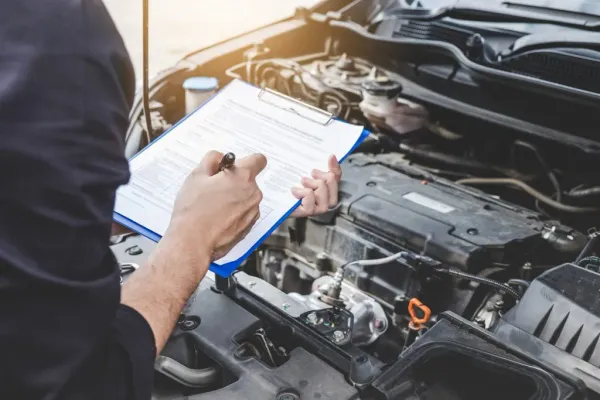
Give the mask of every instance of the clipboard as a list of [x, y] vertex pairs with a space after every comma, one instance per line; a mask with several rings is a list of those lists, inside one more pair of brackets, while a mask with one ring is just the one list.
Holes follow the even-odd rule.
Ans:
[[[257, 95], [259, 100], [268, 104], [293, 113], [312, 122], [320, 125], [327, 126], [331, 124], [333, 120], [342, 120], [335, 117], [335, 115], [299, 100], [267, 88], [261, 88]], [[293, 212], [302, 203], [299, 199], [292, 208], [267, 231], [246, 253], [236, 260], [225, 264], [220, 265], [212, 262], [209, 269], [217, 275], [225, 278], [230, 276]], [[163, 236], [114, 211], [113, 216], [113, 220], [130, 229], [146, 237], [155, 242], [159, 242]], [[162, 134], [147, 146], [131, 158], [131, 160], [139, 156], [190, 117], [194, 113], [191, 113], [183, 118], [167, 131]], [[354, 145], [339, 161], [341, 163], [371, 134], [368, 130], [364, 129]], [[219, 91], [197, 108], [194, 112], [201, 108], [217, 96]], [[243, 82], [250, 86], [257, 87], [246, 82]]]
[[[296, 99], [268, 88], [262, 88], [258, 95], [258, 99], [261, 101], [289, 112], [292, 112], [301, 117], [324, 126], [329, 125], [335, 118], [334, 114], [323, 110], [319, 108]], [[273, 96], [284, 103], [279, 104], [268, 99], [269, 96]], [[317, 118], [317, 116], [323, 117], [324, 119]], [[311, 117], [310, 113], [314, 114]], [[308, 112], [303, 112], [302, 110], [306, 111]]]

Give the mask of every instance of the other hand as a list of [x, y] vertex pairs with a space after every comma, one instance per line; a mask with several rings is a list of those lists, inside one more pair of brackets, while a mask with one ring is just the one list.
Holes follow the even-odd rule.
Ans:
[[176, 199], [170, 225], [165, 236], [171, 235], [186, 244], [185, 250], [196, 249], [207, 252], [213, 260], [221, 258], [247, 234], [259, 217], [259, 204], [262, 199], [262, 194], [256, 183], [256, 177], [265, 168], [267, 161], [263, 155], [255, 154], [240, 160], [231, 168], [219, 173], [219, 164], [224, 154], [213, 151], [205, 156], [198, 167], [187, 177]]
[[336, 157], [332, 155], [328, 160], [329, 171], [325, 172], [317, 170], [312, 170], [312, 178], [306, 177], [302, 179], [303, 188], [293, 188], [292, 192], [295, 197], [302, 201], [300, 206], [290, 215], [293, 217], [305, 217], [318, 215], [326, 212], [337, 205], [338, 201], [338, 185], [341, 179], [342, 171], [339, 163]]

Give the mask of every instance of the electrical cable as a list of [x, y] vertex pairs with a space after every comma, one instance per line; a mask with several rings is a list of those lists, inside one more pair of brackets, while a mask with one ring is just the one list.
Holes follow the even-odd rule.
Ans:
[[449, 154], [433, 151], [408, 143], [405, 141], [398, 146], [400, 151], [414, 157], [435, 162], [442, 164], [481, 172], [493, 174], [496, 172], [492, 166], [480, 162]]
[[533, 197], [539, 200], [543, 203], [558, 210], [570, 213], [587, 213], [600, 211], [600, 209], [591, 207], [583, 207], [567, 205], [554, 200], [551, 198], [541, 193], [524, 182], [516, 179], [508, 178], [469, 178], [460, 180], [456, 182], [458, 184], [474, 186], [481, 185], [504, 186], [514, 186], [524, 191]]
[[524, 288], [525, 290], [529, 288], [530, 284], [530, 282], [522, 279], [509, 279], [507, 282], [508, 285], [513, 286], [520, 286]]
[[337, 270], [333, 278], [334, 281], [328, 292], [328, 296], [335, 300], [339, 299], [341, 293], [344, 276], [344, 272], [348, 267], [353, 266], [373, 266], [386, 264], [405, 256], [410, 253], [403, 251], [399, 252], [390, 256], [378, 259], [365, 260], [361, 260], [353, 261], [344, 265], [340, 266]]
[[317, 97], [315, 95], [310, 93], [308, 88], [302, 76], [301, 72], [295, 71], [295, 76], [298, 78], [303, 95], [307, 98], [314, 101]]
[[562, 202], [562, 190], [559, 182], [556, 176], [545, 160], [538, 148], [532, 144], [517, 139], [514, 143], [515, 146], [519, 146], [527, 149], [534, 153], [540, 165], [546, 174], [549, 180], [554, 188], [556, 195], [556, 199], [559, 203]]
[[286, 92], [285, 94], [286, 94], [291, 97], [293, 96], [293, 95], [290, 83], [288, 79], [282, 78], [282, 82], [285, 88]]
[[[256, 73], [257, 78], [254, 83], [258, 86], [261, 86], [264, 82], [266, 86], [268, 83], [269, 79], [274, 78], [277, 83], [277, 79], [280, 75], [278, 70], [272, 67], [267, 67], [261, 71], [260, 78]], [[270, 75], [272, 76], [267, 76]]]
[[365, 260], [360, 260], [351, 262], [345, 265], [346, 267], [355, 265], [360, 266], [373, 266], [386, 264], [396, 260], [407, 255], [409, 253], [405, 251], [401, 251], [390, 256], [382, 258], [377, 259]]
[[591, 270], [596, 272], [600, 272], [600, 257], [591, 256], [590, 257], [586, 257], [581, 260], [577, 263], [578, 266], [587, 270]]
[[428, 129], [433, 133], [445, 139], [453, 141], [462, 139], [464, 137], [442, 126], [437, 122], [426, 121], [425, 124]]
[[459, 270], [451, 268], [450, 269], [444, 268], [436, 268], [435, 271], [446, 274], [456, 277], [469, 280], [475, 282], [493, 287], [499, 290], [503, 291], [508, 294], [515, 298], [516, 301], [520, 300], [520, 294], [516, 291], [508, 286], [500, 282], [491, 279], [469, 274]]
[[337, 92], [331, 91], [324, 91], [318, 94], [316, 102], [316, 106], [322, 109], [326, 110], [326, 104], [327, 100], [331, 101], [336, 105], [337, 109], [337, 117], [341, 116], [342, 118], [347, 119], [350, 111], [349, 102], [347, 98], [340, 98], [341, 96]]
[[592, 187], [585, 189], [577, 189], [575, 188], [568, 192], [568, 196], [576, 198], [578, 198], [596, 196], [600, 195], [600, 186], [596, 186], [598, 187]]
[[145, 130], [147, 139], [147, 144], [150, 144], [151, 140], [151, 133], [153, 130], [150, 113], [149, 88], [149, 13], [149, 0], [142, 0], [143, 15], [142, 19], [143, 33], [142, 66], [143, 72], [142, 83], [143, 105], [143, 112], [145, 120], [146, 128]]
[[596, 234], [591, 235], [590, 238], [578, 256], [575, 261], [576, 265], [584, 259], [592, 255], [593, 255], [594, 251], [600, 243], [600, 234], [594, 233]]

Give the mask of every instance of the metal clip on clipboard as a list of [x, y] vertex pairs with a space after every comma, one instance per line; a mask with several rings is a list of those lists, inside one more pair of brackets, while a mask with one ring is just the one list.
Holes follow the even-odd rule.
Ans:
[[335, 118], [334, 114], [330, 113], [319, 108], [306, 103], [268, 88], [262, 88], [258, 95], [258, 99], [268, 104], [284, 110], [292, 112], [301, 117], [325, 126], [329, 125]]

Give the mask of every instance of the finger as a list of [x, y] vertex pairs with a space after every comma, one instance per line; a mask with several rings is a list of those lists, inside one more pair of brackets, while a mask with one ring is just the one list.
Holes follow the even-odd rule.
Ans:
[[316, 207], [316, 202], [314, 192], [312, 189], [306, 188], [293, 188], [292, 191], [295, 197], [301, 200], [301, 204], [298, 208], [293, 214], [294, 217], [302, 217], [314, 215]]
[[292, 189], [292, 193], [297, 199], [302, 200], [313, 193], [313, 190], [309, 188], [303, 187], [295, 187], [293, 188]]
[[337, 182], [341, 181], [342, 174], [342, 170], [340, 165], [335, 155], [331, 155], [328, 160], [328, 163], [329, 171], [333, 173], [335, 177]]
[[303, 178], [302, 182], [305, 187], [313, 189], [314, 193], [315, 201], [316, 205], [315, 212], [319, 214], [326, 212], [329, 208], [329, 199], [328, 188], [324, 180], [316, 180], [308, 178]]
[[329, 208], [336, 207], [338, 200], [338, 182], [333, 172], [325, 172], [317, 170], [313, 170], [312, 175], [313, 178], [325, 181], [328, 191], [329, 196], [328, 201]]
[[219, 152], [213, 150], [208, 152], [203, 158], [200, 163], [197, 167], [197, 171], [204, 175], [208, 176], [212, 176], [219, 172], [219, 165], [222, 158], [223, 154]]
[[250, 176], [251, 179], [255, 179], [258, 174], [265, 168], [267, 164], [267, 160], [265, 156], [261, 154], [253, 154], [239, 160], [236, 164], [239, 167], [245, 168], [249, 170], [251, 175]]

